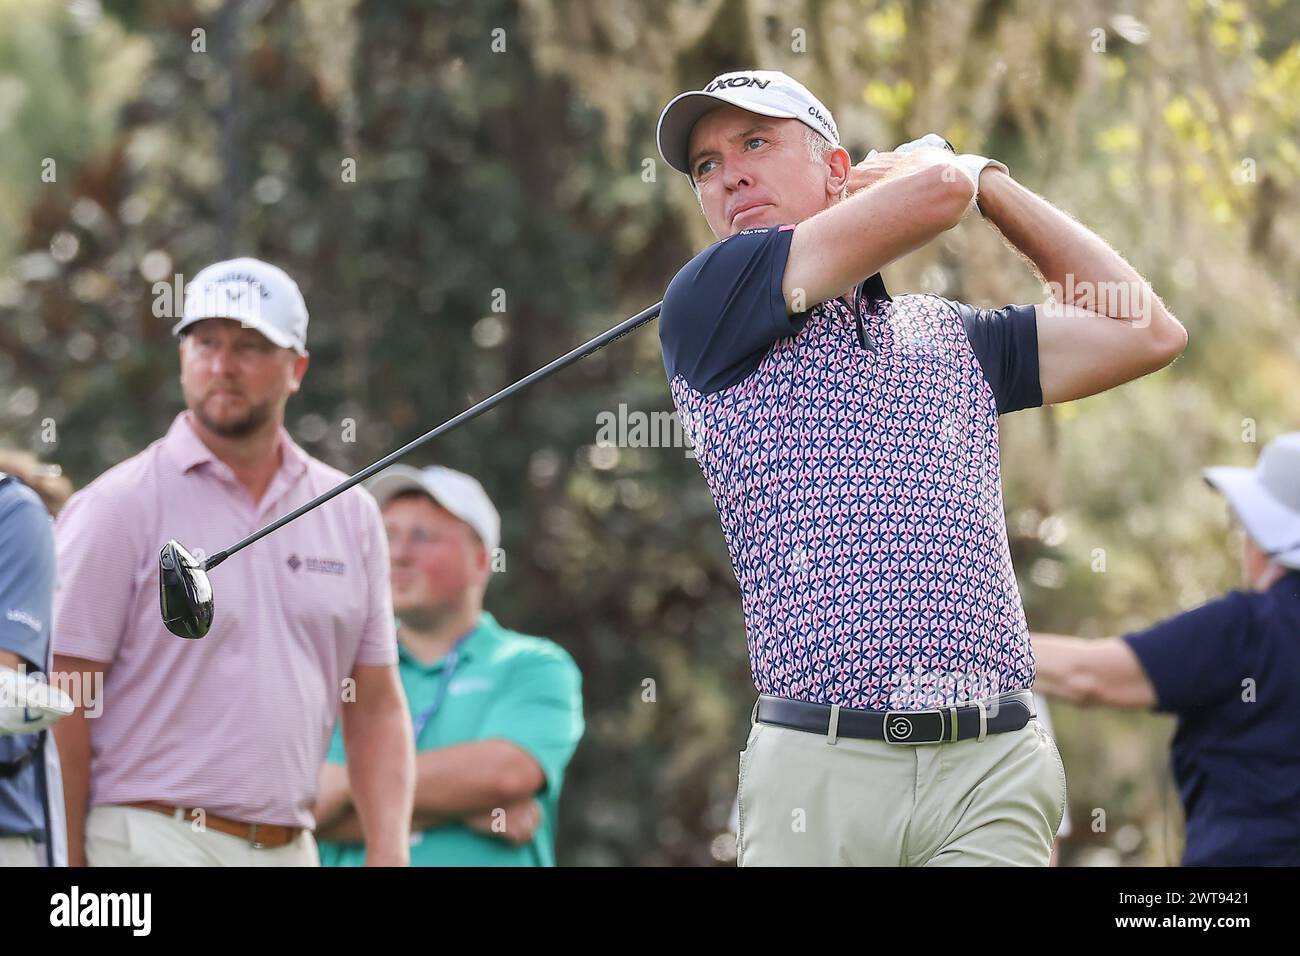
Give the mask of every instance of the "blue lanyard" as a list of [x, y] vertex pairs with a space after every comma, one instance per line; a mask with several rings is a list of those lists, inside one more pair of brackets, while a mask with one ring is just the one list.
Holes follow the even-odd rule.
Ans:
[[436, 695], [432, 703], [415, 717], [413, 723], [413, 739], [418, 742], [421, 733], [428, 723], [440, 710], [444, 702], [450, 683], [459, 664], [462, 648], [466, 641], [475, 631], [471, 631], [458, 639], [445, 659], [442, 678]]

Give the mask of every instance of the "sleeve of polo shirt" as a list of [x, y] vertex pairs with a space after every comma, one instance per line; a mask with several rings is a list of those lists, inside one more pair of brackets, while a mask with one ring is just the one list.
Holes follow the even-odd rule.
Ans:
[[756, 369], [774, 342], [798, 334], [807, 315], [788, 316], [781, 287], [793, 232], [792, 226], [746, 230], [714, 244], [696, 256], [676, 274], [665, 293], [660, 316], [660, 337], [666, 373], [670, 382], [680, 373], [692, 388], [707, 393], [720, 391], [739, 383]]
[[546, 782], [543, 792], [549, 795], [557, 793], [565, 769], [575, 750], [584, 731], [583, 703], [581, 693], [581, 673], [569, 654], [557, 645], [526, 653], [515, 663], [507, 683], [497, 694], [483, 722], [480, 739], [498, 738], [507, 740], [523, 748], [537, 761], [545, 774]]
[[980, 363], [984, 376], [994, 394], [998, 415], [1042, 405], [1035, 305], [1009, 305], [999, 309], [981, 309], [965, 303], [952, 302], [962, 319], [968, 339]]
[[1243, 593], [1235, 592], [1123, 638], [1136, 654], [1155, 690], [1157, 698], [1156, 711], [1179, 713], [1222, 701], [1242, 690], [1241, 681], [1249, 675], [1250, 602]]
[[[73, 495], [62, 509], [55, 525], [55, 532], [59, 585], [55, 593], [53, 644], [55, 653], [107, 663], [115, 660], [127, 629], [144, 545], [128, 517], [131, 510], [116, 507], [115, 493], [93, 484]], [[70, 582], [86, 582], [85, 587], [70, 586]], [[94, 597], [87, 601], [87, 591]]]
[[49, 516], [36, 493], [18, 483], [8, 483], [0, 492], [0, 649], [15, 654], [42, 672], [46, 669], [52, 599], [55, 582], [54, 542]]
[[362, 559], [365, 570], [368, 593], [366, 620], [355, 664], [379, 666], [395, 664], [397, 660], [397, 647], [390, 584], [389, 553], [387, 539], [378, 505], [369, 491], [359, 490], [362, 500], [364, 535], [361, 543]]

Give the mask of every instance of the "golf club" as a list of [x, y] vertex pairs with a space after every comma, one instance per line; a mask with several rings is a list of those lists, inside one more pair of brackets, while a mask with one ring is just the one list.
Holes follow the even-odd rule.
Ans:
[[635, 315], [467, 409], [289, 513], [225, 549], [208, 556], [202, 563], [173, 538], [162, 547], [159, 558], [160, 605], [163, 621], [168, 630], [180, 638], [201, 639], [210, 630], [214, 616], [213, 592], [207, 573], [235, 553], [386, 468], [413, 450], [482, 414], [514, 394], [589, 355], [658, 316], [662, 306], [660, 302]]

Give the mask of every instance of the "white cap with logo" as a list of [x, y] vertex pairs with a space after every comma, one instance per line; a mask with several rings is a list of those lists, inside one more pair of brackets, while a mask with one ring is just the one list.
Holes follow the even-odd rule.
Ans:
[[376, 498], [381, 508], [393, 497], [405, 491], [419, 491], [429, 495], [436, 503], [474, 529], [490, 553], [498, 547], [500, 535], [500, 516], [480, 483], [469, 475], [441, 466], [432, 466], [420, 469], [404, 465], [395, 465], [382, 472], [368, 483], [367, 487]]
[[1263, 449], [1255, 468], [1217, 466], [1203, 469], [1204, 480], [1224, 495], [1246, 531], [1263, 552], [1275, 562], [1289, 568], [1300, 569], [1300, 432], [1291, 432], [1276, 438]]
[[173, 334], [179, 334], [187, 327], [206, 318], [224, 318], [237, 320], [243, 325], [257, 330], [278, 346], [306, 354], [307, 307], [297, 284], [282, 269], [258, 259], [245, 257], [215, 263], [204, 268], [186, 286], [183, 318], [173, 328]]
[[660, 153], [669, 165], [684, 173], [690, 174], [688, 148], [691, 130], [702, 116], [725, 103], [764, 116], [800, 120], [835, 146], [841, 145], [838, 130], [830, 110], [800, 82], [780, 71], [752, 70], [721, 74], [701, 90], [682, 93], [667, 104], [658, 121], [657, 140]]

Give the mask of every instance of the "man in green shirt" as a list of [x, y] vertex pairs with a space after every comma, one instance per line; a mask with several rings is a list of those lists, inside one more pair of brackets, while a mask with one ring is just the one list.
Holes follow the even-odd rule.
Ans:
[[[399, 465], [382, 472], [370, 486], [382, 509], [390, 547], [391, 582], [399, 645], [399, 670], [411, 712], [417, 755], [417, 780], [412, 825], [411, 866], [555, 866], [555, 822], [563, 774], [584, 730], [580, 673], [568, 653], [552, 641], [507, 630], [481, 607], [499, 538], [499, 516], [478, 481], [442, 466], [419, 470]], [[316, 831], [322, 865], [361, 865], [366, 857], [359, 822], [351, 804], [342, 738], [337, 726], [320, 780]]]

